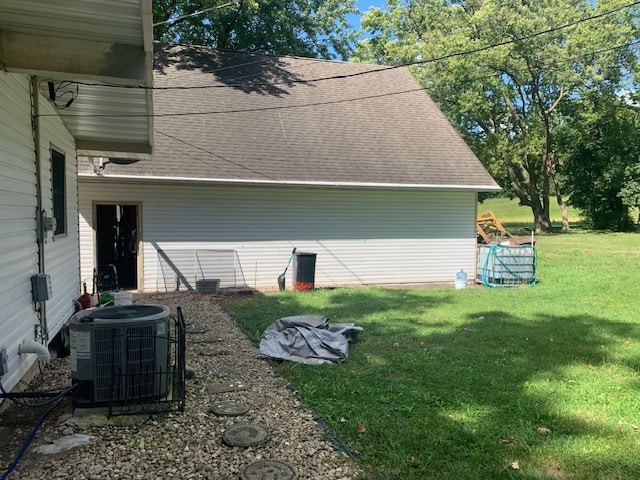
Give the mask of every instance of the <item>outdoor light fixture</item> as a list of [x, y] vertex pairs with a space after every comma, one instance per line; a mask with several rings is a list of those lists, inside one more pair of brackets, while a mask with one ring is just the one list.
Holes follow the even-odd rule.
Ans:
[[106, 167], [110, 163], [118, 165], [129, 165], [135, 163], [139, 161], [139, 159], [132, 158], [118, 157], [111, 157], [107, 158], [103, 157], [99, 157], [98, 164], [93, 163], [94, 173], [97, 175], [102, 175], [102, 172]]

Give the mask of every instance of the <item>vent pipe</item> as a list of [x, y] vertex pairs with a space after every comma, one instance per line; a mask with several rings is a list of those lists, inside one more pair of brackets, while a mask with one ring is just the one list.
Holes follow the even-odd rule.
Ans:
[[38, 361], [42, 361], [48, 363], [50, 359], [50, 352], [46, 346], [33, 340], [29, 341], [25, 340], [19, 345], [18, 352], [20, 354], [36, 354], [38, 357]]

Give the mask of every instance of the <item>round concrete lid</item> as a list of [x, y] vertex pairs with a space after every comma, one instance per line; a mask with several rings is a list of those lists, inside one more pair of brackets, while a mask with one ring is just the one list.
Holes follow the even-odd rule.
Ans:
[[284, 462], [276, 460], [259, 460], [246, 467], [241, 473], [241, 480], [261, 480], [265, 479], [276, 480], [296, 480], [298, 477], [296, 469], [292, 466]]
[[257, 445], [266, 442], [269, 438], [269, 433], [267, 429], [258, 424], [238, 424], [232, 426], [224, 432], [223, 437], [224, 442], [231, 446], [238, 446], [245, 447]]
[[220, 401], [212, 404], [210, 408], [213, 413], [219, 416], [238, 416], [243, 415], [249, 411], [249, 406], [243, 403], [237, 402], [230, 402]]
[[233, 373], [233, 369], [229, 367], [222, 365], [215, 364], [210, 366], [205, 369], [206, 373], [212, 376], [217, 377], [225, 377], [229, 376]]

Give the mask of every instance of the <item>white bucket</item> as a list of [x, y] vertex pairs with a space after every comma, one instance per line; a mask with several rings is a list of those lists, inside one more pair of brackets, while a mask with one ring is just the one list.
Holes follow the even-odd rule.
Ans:
[[133, 297], [132, 293], [126, 292], [115, 292], [114, 295], [114, 305], [117, 306], [124, 306], [131, 305]]

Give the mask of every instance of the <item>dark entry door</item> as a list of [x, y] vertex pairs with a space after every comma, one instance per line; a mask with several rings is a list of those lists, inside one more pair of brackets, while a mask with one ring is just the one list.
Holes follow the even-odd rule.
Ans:
[[98, 265], [105, 265], [114, 264], [117, 270], [119, 285], [121, 289], [137, 289], [138, 227], [138, 205], [126, 205], [110, 204], [108, 205], [97, 205], [96, 212], [96, 252]]

